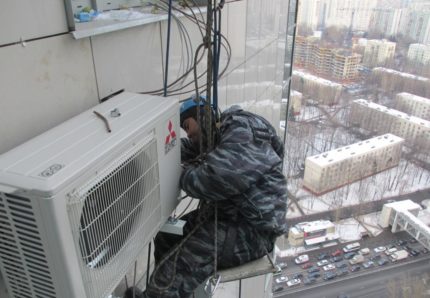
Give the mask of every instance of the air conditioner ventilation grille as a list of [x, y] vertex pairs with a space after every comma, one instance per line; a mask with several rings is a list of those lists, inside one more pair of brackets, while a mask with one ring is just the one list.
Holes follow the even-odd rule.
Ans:
[[101, 297], [109, 295], [106, 290], [118, 283], [130, 264], [137, 258], [143, 243], [148, 241], [144, 235], [148, 235], [158, 227], [161, 216], [161, 208], [159, 200], [159, 176], [156, 139], [151, 137], [124, 153], [84, 185], [69, 195], [68, 210], [76, 249], [82, 260], [81, 270], [86, 288], [87, 297]]
[[[40, 235], [37, 228], [37, 224], [31, 203], [29, 199], [15, 195], [0, 193], [0, 260], [4, 269], [5, 277], [8, 281], [11, 293], [11, 297], [31, 297], [38, 296], [50, 298], [56, 296], [51, 275]], [[38, 286], [42, 283], [42, 287]]]

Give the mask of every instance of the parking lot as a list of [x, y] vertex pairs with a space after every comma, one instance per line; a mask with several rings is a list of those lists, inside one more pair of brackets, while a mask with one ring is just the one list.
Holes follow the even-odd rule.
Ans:
[[[273, 281], [273, 293], [287, 293], [291, 290], [297, 290], [301, 287], [304, 289], [313, 284], [321, 284], [334, 279], [351, 278], [355, 274], [374, 271], [381, 267], [392, 266], [409, 260], [423, 257], [429, 255], [427, 250], [413, 239], [405, 232], [393, 234], [389, 231], [384, 231], [380, 236], [372, 238], [366, 238], [359, 241], [352, 241], [360, 243], [360, 249], [352, 252], [346, 252], [342, 249], [349, 243], [346, 243], [307, 252], [300, 254], [301, 258], [297, 259], [300, 264], [295, 264], [295, 257], [278, 259], [277, 263], [283, 266], [287, 265], [280, 274], [275, 275]], [[407, 250], [407, 258], [393, 262], [390, 258], [390, 254], [396, 251]], [[351, 262], [357, 261], [357, 264], [351, 264]]]

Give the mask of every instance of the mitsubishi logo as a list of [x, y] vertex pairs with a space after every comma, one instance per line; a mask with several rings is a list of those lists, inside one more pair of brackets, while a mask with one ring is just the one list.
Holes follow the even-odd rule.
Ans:
[[165, 143], [165, 154], [167, 154], [176, 144], [176, 134], [174, 130], [173, 129], [173, 125], [171, 121], [169, 120], [168, 126], [167, 126], [169, 134], [166, 136]]

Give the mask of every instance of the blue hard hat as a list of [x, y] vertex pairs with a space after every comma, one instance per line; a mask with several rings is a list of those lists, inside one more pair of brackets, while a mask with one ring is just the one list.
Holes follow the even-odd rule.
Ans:
[[[187, 118], [192, 117], [196, 118], [197, 114], [197, 103], [195, 99], [195, 96], [191, 96], [193, 97], [187, 99], [181, 104], [180, 109], [180, 126], [183, 127], [183, 123]], [[206, 102], [205, 103], [206, 97], [204, 96], [200, 96], [200, 100], [199, 104], [202, 108], [204, 106]]]

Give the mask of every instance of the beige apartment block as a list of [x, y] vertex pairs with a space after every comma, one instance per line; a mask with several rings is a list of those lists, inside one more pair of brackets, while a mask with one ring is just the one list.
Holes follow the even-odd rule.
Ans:
[[365, 49], [363, 59], [363, 64], [369, 67], [384, 66], [388, 63], [394, 58], [396, 43], [385, 40], [379, 40], [373, 39], [375, 40], [368, 40]]
[[338, 103], [342, 90], [342, 85], [307, 73], [300, 71], [294, 70], [292, 78], [292, 87], [296, 90], [300, 92], [305, 96], [325, 105], [332, 105]]
[[314, 74], [326, 78], [332, 79], [339, 82], [348, 82], [356, 80], [359, 74], [358, 69], [362, 56], [345, 49], [339, 48], [335, 48], [331, 46], [322, 45], [320, 38], [313, 36], [305, 37], [297, 35], [296, 40], [294, 56], [294, 62], [296, 66], [310, 70]]
[[305, 165], [305, 171], [303, 183], [304, 188], [317, 195], [320, 195], [342, 186], [369, 176], [398, 165], [401, 156], [403, 139], [392, 134], [387, 134], [376, 137], [306, 158]]
[[415, 94], [419, 96], [430, 98], [430, 79], [420, 76], [414, 75], [409, 73], [401, 72], [392, 69], [381, 67], [377, 67], [372, 70], [372, 76], [371, 81], [375, 84], [386, 93], [397, 94], [397, 93], [406, 92]]
[[397, 94], [395, 101], [395, 108], [405, 113], [430, 121], [430, 99], [422, 97], [412, 94], [405, 92]]
[[358, 67], [361, 61], [362, 56], [347, 50], [340, 49], [333, 52], [332, 71], [332, 76], [335, 80], [344, 82], [348, 82], [355, 81], [358, 77], [359, 73], [358, 71]]
[[390, 109], [386, 107], [363, 99], [360, 99], [353, 101], [350, 116], [350, 123], [377, 134], [387, 133], [391, 133], [405, 139], [407, 142], [408, 146], [413, 147], [418, 150], [426, 150], [430, 149], [430, 122], [426, 120], [413, 116], [411, 116], [398, 110]]

